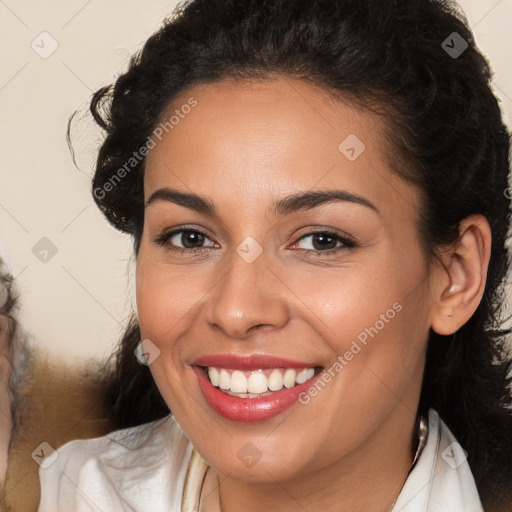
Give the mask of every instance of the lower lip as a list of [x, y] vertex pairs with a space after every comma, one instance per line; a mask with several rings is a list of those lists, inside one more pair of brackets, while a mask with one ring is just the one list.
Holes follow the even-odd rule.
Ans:
[[310, 388], [319, 377], [322, 372], [317, 373], [314, 377], [304, 383], [297, 385], [290, 389], [284, 388], [267, 396], [256, 398], [242, 398], [229, 395], [214, 387], [206, 376], [203, 369], [198, 367], [194, 367], [198, 380], [200, 389], [210, 407], [220, 415], [230, 420], [247, 423], [265, 420], [271, 418], [280, 414], [297, 402], [301, 394]]

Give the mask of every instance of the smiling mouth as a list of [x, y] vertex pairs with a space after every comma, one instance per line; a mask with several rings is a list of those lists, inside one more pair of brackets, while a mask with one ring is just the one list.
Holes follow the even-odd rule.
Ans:
[[222, 368], [211, 366], [201, 366], [201, 368], [212, 385], [221, 391], [228, 395], [235, 396], [241, 398], [256, 398], [269, 396], [283, 389], [291, 389], [310, 380], [323, 369], [322, 367], [300, 368], [270, 368], [247, 371]]

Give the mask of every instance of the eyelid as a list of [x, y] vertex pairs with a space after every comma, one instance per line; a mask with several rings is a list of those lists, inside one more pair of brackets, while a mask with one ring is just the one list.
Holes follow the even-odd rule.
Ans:
[[358, 239], [346, 232], [341, 230], [327, 227], [319, 226], [308, 226], [305, 231], [298, 236], [297, 241], [303, 237], [316, 234], [327, 234], [334, 237], [338, 237], [344, 239], [358, 245]]
[[185, 252], [198, 252], [212, 246], [201, 247], [195, 248], [190, 248], [178, 247], [167, 243], [170, 239], [180, 233], [185, 232], [191, 232], [198, 233], [202, 235], [209, 240], [218, 245], [208, 234], [204, 229], [193, 226], [189, 226], [185, 225], [169, 229], [165, 229], [160, 233], [156, 235], [152, 238], [154, 243], [164, 246], [168, 245], [169, 250], [175, 250]]
[[322, 234], [334, 239], [343, 245], [322, 251], [311, 249], [301, 249], [307, 253], [325, 254], [326, 255], [338, 252], [340, 250], [354, 249], [360, 244], [351, 236], [345, 233], [340, 233], [337, 231], [327, 228], [322, 228], [315, 228], [299, 236], [292, 245], [293, 246], [300, 242], [302, 240], [308, 237]]
[[[336, 254], [341, 251], [351, 250], [359, 246], [358, 242], [351, 236], [345, 233], [342, 234], [336, 230], [319, 226], [317, 227], [310, 227], [308, 231], [300, 235], [291, 245], [293, 246], [299, 243], [303, 239], [317, 235], [327, 235], [328, 238], [333, 238], [336, 242], [340, 242], [340, 245], [333, 248], [324, 250], [308, 249], [297, 249], [306, 256], [312, 254], [316, 257], [328, 257]], [[206, 253], [209, 248], [217, 248], [212, 246], [206, 246], [191, 248], [177, 246], [169, 243], [169, 240], [180, 233], [187, 232], [191, 232], [200, 234], [218, 246], [218, 245], [205, 231], [194, 226], [179, 226], [169, 230], [165, 230], [153, 239], [154, 242], [169, 250], [183, 254], [197, 255]]]

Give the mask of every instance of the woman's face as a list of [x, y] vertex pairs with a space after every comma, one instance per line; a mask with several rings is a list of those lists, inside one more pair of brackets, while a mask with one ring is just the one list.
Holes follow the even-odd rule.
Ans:
[[[137, 264], [137, 304], [142, 337], [153, 360], [149, 366], [160, 391], [184, 431], [205, 460], [219, 472], [233, 478], [252, 481], [281, 481], [349, 462], [362, 454], [379, 453], [380, 458], [397, 453], [410, 453], [432, 307], [426, 261], [418, 237], [419, 196], [415, 189], [392, 173], [384, 158], [383, 121], [374, 115], [331, 99], [324, 90], [304, 82], [279, 77], [272, 81], [220, 82], [191, 88], [175, 99], [167, 117], [176, 116], [159, 135], [147, 158], [144, 180], [145, 210], [144, 227]], [[208, 366], [215, 385], [207, 378]]]

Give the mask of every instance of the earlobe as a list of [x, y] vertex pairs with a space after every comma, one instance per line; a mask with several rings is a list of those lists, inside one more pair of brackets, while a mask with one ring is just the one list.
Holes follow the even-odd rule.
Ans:
[[439, 334], [444, 335], [452, 334], [468, 321], [478, 307], [484, 292], [492, 238], [490, 227], [486, 219], [481, 215], [472, 215], [463, 220], [459, 227], [460, 238], [454, 245], [444, 252], [442, 258], [444, 264], [435, 270], [441, 274], [435, 293], [435, 301], [432, 320], [432, 329]]

